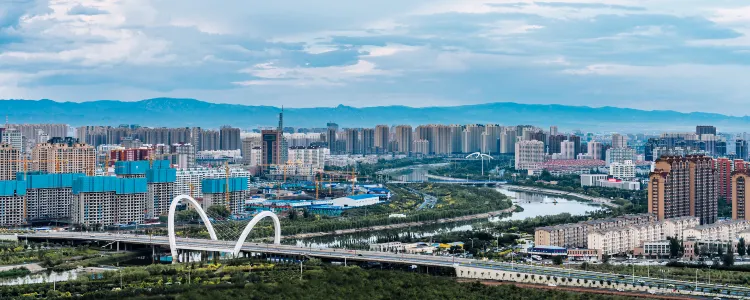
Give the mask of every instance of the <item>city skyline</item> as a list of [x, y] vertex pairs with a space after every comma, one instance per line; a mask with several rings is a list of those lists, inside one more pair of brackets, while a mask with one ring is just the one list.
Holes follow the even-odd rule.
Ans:
[[5, 98], [86, 101], [101, 99], [137, 100], [164, 96], [205, 99], [212, 102], [254, 105], [281, 105], [300, 107], [348, 105], [353, 106], [385, 105], [434, 106], [505, 102], [624, 107], [643, 109], [670, 109], [683, 112], [702, 111], [738, 116], [750, 113], [742, 106], [750, 56], [747, 24], [750, 7], [735, 2], [694, 0], [675, 6], [673, 1], [610, 0], [606, 1], [429, 1], [352, 3], [329, 0], [315, 5], [298, 1], [275, 3], [234, 1], [218, 7], [197, 1], [184, 2], [44, 1], [5, 1], [0, 8], [9, 12], [0, 17], [0, 89]]

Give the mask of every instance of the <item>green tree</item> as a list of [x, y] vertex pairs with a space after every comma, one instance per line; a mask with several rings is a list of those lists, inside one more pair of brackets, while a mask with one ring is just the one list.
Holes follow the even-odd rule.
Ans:
[[694, 250], [693, 248], [694, 254], [696, 257], [700, 257], [701, 256], [701, 252], [698, 244], [697, 241], [694, 244]]
[[680, 246], [680, 245], [679, 241], [675, 238], [669, 238], [670, 253], [670, 257], [674, 258], [679, 256]]
[[213, 205], [207, 208], [207, 214], [214, 217], [228, 218], [231, 214], [231, 213], [227, 207], [222, 205]]
[[735, 260], [734, 259], [734, 255], [730, 252], [722, 256], [722, 263], [725, 267], [729, 267], [734, 265]]
[[740, 238], [737, 247], [737, 251], [740, 256], [745, 256], [746, 254], [746, 246], [744, 238]]
[[721, 244], [717, 245], [717, 256], [719, 257], [723, 256], [724, 252], [723, 246], [724, 245]]
[[557, 256], [553, 257], [553, 263], [556, 265], [561, 265], [563, 264], [563, 260], [562, 256]]

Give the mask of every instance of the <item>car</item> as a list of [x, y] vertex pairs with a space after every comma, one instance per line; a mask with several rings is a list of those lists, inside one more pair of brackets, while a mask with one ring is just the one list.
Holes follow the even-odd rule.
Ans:
[[720, 297], [715, 297], [712, 299], [717, 300], [722, 300], [722, 298]]
[[92, 234], [91, 236], [90, 234], [90, 237], [94, 237], [96, 236]]
[[648, 293], [652, 294], [656, 294], [656, 291], [654, 290], [648, 290]]
[[617, 288], [616, 291], [620, 292], [624, 292], [624, 289], [620, 288]]
[[548, 283], [547, 285], [551, 287], [556, 287], [557, 285], [553, 283]]
[[639, 280], [636, 282], [641, 283], [645, 283], [645, 281], [643, 280]]

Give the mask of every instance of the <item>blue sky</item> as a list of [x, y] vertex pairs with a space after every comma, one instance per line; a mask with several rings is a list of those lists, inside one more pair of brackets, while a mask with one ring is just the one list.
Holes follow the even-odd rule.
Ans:
[[315, 1], [195, 0], [0, 0], [0, 98], [51, 99], [66, 101], [85, 101], [101, 99], [134, 100], [157, 97], [183, 97], [215, 102], [299, 107], [347, 105], [356, 106], [397, 105], [420, 106], [453, 105], [498, 102], [541, 103], [715, 112], [733, 115], [750, 115], [750, 2], [733, 0], [568, 0], [564, 1], [440, 0], [319, 0]]

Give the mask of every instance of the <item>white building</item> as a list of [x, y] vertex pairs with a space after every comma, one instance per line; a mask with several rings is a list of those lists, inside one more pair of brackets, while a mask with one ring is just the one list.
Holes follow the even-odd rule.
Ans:
[[518, 141], [515, 146], [515, 170], [531, 170], [540, 168], [540, 166], [544, 161], [544, 142], [533, 140], [526, 140], [522, 141]]
[[629, 148], [611, 148], [606, 150], [606, 165], [608, 166], [612, 163], [616, 162], [623, 163], [627, 160], [634, 160], [636, 156], [636, 152], [635, 149]]
[[[202, 198], [202, 180], [206, 178], [226, 178], [226, 170], [223, 168], [191, 168], [189, 169], [179, 169], [176, 171], [175, 194], [180, 195], [189, 195], [195, 198]], [[230, 168], [230, 177], [244, 177], [248, 178], [248, 186], [253, 175], [247, 170], [238, 168]]]
[[14, 128], [6, 128], [2, 133], [1, 137], [0, 142], [7, 144], [20, 151], [24, 153], [23, 141], [23, 137], [20, 131], [19, 131]]
[[636, 166], [632, 160], [626, 160], [622, 163], [618, 162], [614, 162], [609, 165], [609, 173], [612, 177], [620, 179], [626, 179], [635, 178], [636, 174]]
[[581, 174], [580, 177], [581, 181], [581, 185], [582, 187], [591, 186], [595, 186], [597, 185], [597, 181], [602, 180], [606, 180], [609, 176], [605, 174]]
[[331, 205], [336, 206], [348, 208], [359, 207], [367, 206], [377, 204], [380, 202], [379, 195], [371, 194], [363, 194], [359, 195], [354, 195], [333, 199]]
[[570, 160], [575, 159], [576, 152], [575, 148], [575, 144], [574, 142], [565, 140], [561, 142], [560, 149], [561, 150], [560, 155], [557, 159], [561, 159]]
[[712, 224], [708, 224], [685, 229], [683, 231], [683, 238], [694, 238], [700, 240], [732, 241], [738, 237], [742, 231], [750, 229], [750, 221], [744, 220], [729, 220], [725, 221], [720, 221]]

